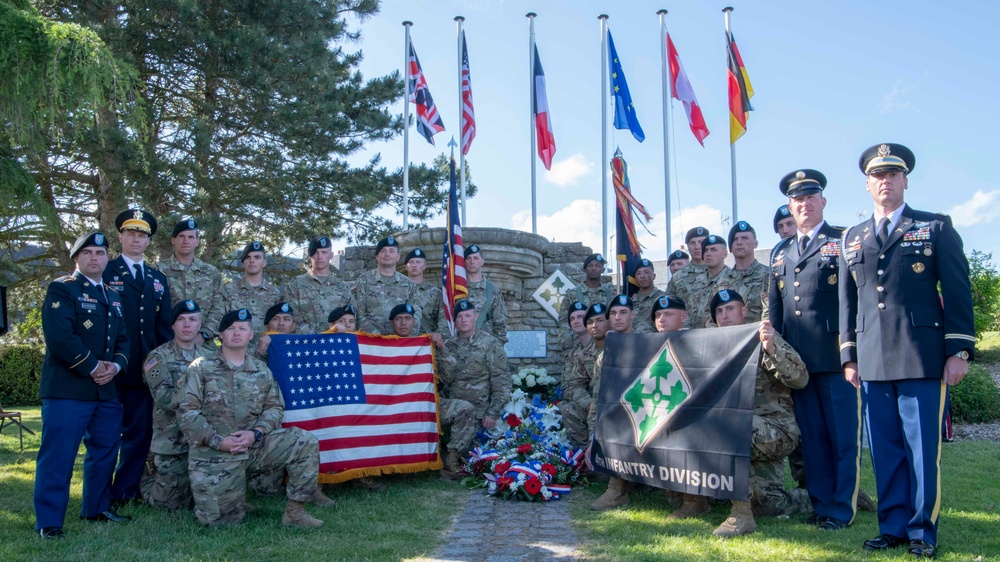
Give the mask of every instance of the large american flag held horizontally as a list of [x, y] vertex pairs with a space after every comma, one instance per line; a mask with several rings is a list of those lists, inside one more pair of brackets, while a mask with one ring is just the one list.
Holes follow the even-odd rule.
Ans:
[[320, 483], [338, 483], [360, 477], [391, 473], [408, 473], [441, 468], [438, 441], [437, 400], [432, 345], [428, 336], [403, 338], [365, 334], [342, 333], [305, 335], [272, 335], [269, 350], [269, 366], [282, 392], [286, 407], [283, 425], [298, 427], [316, 434], [320, 444]]

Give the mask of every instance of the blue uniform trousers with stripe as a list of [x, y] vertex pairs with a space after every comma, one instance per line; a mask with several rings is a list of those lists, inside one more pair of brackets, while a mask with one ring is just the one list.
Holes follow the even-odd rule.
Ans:
[[946, 386], [941, 379], [916, 379], [908, 380], [863, 382], [863, 395], [878, 496], [878, 516], [880, 533], [915, 540], [923, 540], [933, 544], [937, 544], [937, 527], [940, 508], [940, 471], [941, 427]]

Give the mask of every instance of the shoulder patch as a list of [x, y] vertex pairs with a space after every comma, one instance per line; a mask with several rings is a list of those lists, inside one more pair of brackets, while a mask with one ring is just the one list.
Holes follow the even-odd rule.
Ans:
[[149, 358], [143, 367], [144, 372], [147, 372], [155, 367], [158, 363], [158, 362], [155, 356]]

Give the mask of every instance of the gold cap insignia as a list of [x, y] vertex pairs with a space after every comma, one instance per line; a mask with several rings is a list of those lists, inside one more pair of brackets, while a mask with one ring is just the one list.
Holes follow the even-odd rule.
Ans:
[[799, 179], [804, 179], [806, 176], [807, 175], [803, 172], [805, 171], [797, 171], [795, 175], [796, 178]]
[[890, 149], [888, 145], [886, 144], [881, 144], [878, 149], [877, 153], [879, 157], [885, 157], [889, 155], [890, 155]]

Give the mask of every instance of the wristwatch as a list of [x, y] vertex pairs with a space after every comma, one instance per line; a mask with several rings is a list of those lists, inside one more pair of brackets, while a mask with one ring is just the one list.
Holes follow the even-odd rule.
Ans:
[[253, 432], [255, 438], [255, 442], [260, 442], [264, 435], [262, 431], [254, 427], [251, 431]]
[[955, 356], [966, 361], [968, 361], [970, 357], [970, 355], [968, 351], [967, 350], [963, 350], [955, 354]]

